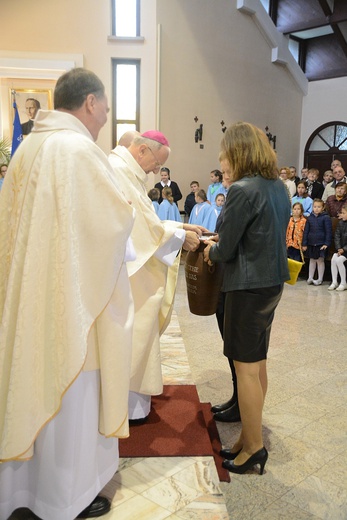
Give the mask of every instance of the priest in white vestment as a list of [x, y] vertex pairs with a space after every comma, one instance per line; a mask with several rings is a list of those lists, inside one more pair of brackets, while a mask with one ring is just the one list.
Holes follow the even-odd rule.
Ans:
[[6, 520], [16, 508], [27, 507], [44, 520], [72, 520], [80, 514], [84, 517], [99, 516], [108, 512], [110, 505], [106, 498], [96, 496], [118, 469], [118, 438], [128, 436], [128, 405], [133, 317], [133, 304], [125, 260], [134, 257], [129, 239], [134, 220], [133, 209], [115, 183], [114, 175], [106, 156], [95, 143], [100, 130], [107, 120], [108, 104], [103, 84], [95, 74], [84, 69], [73, 69], [59, 78], [54, 94], [55, 111], [39, 111], [33, 130], [13, 155], [0, 197], [0, 518]]
[[169, 322], [174, 298], [179, 264], [179, 252], [182, 246], [188, 250], [195, 250], [199, 245], [199, 236], [204, 228], [171, 221], [160, 221], [147, 194], [148, 190], [147, 181], [149, 172], [157, 173], [168, 158], [170, 151], [169, 144], [165, 136], [160, 132], [153, 130], [140, 134], [134, 133], [134, 138], [128, 147], [118, 145], [109, 156], [109, 160], [114, 170], [116, 182], [120, 185], [126, 197], [136, 210], [135, 221], [131, 236], [136, 252], [136, 259], [127, 263], [135, 306], [135, 311], [129, 404], [129, 418], [139, 422], [146, 418], [150, 411], [151, 395], [161, 394], [163, 389], [160, 350], [160, 336], [164, 331]]

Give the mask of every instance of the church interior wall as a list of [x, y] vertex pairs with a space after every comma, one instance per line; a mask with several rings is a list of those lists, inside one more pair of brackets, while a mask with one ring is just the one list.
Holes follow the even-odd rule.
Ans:
[[[103, 80], [111, 107], [112, 101], [112, 58], [137, 58], [141, 60], [141, 128], [155, 128], [156, 118], [156, 29], [155, 8], [156, 0], [146, 0], [146, 9], [142, 9], [141, 16], [142, 31], [146, 36], [144, 42], [114, 40], [110, 38], [111, 32], [111, 0], [61, 0], [57, 3], [44, 0], [1, 0], [0, 63], [2, 57], [18, 57], [18, 51], [23, 60], [35, 53], [37, 58], [42, 54], [46, 61], [49, 61], [49, 55], [62, 61], [66, 55], [79, 54], [83, 56], [83, 66], [93, 71]], [[107, 154], [114, 145], [112, 138], [112, 123], [110, 115], [107, 123], [100, 133], [98, 143]], [[4, 83], [0, 68], [1, 105], [9, 105], [7, 83], [5, 93], [1, 87]], [[5, 123], [0, 130], [6, 137], [11, 132], [5, 119]], [[37, 89], [41, 82], [36, 80], [34, 85]], [[17, 86], [17, 80], [12, 83]]]
[[[19, 55], [24, 59], [34, 53], [54, 56], [63, 60], [66, 55], [82, 55], [83, 65], [98, 74], [104, 83], [112, 104], [112, 58], [137, 58], [141, 60], [140, 131], [157, 127], [168, 136], [172, 150], [168, 165], [183, 194], [188, 193], [190, 180], [198, 179], [203, 187], [207, 187], [210, 170], [218, 167], [218, 154], [220, 141], [223, 135], [221, 121], [227, 126], [238, 120], [249, 121], [264, 129], [267, 125], [277, 140], [276, 146], [280, 165], [295, 164], [300, 167], [304, 144], [321, 119], [336, 119], [336, 95], [341, 100], [346, 79], [329, 80], [330, 97], [327, 104], [325, 82], [310, 83], [308, 96], [304, 96], [286, 68], [271, 62], [271, 48], [252, 18], [237, 10], [236, 0], [169, 0], [148, 0], [142, 2], [141, 23], [143, 42], [110, 40], [111, 29], [110, 0], [60, 0], [59, 4], [38, 0], [1, 0], [0, 57]], [[8, 114], [4, 115], [9, 105], [9, 85], [0, 68], [1, 134], [7, 136], [11, 131]], [[110, 118], [100, 133], [98, 143], [107, 154], [114, 145], [112, 138], [112, 122]], [[195, 142], [195, 130], [203, 123], [203, 141]], [[150, 188], [153, 180], [152, 175], [149, 180]], [[37, 84], [45, 78], [35, 80]]]
[[[173, 175], [185, 192], [189, 192], [189, 182], [196, 178], [204, 188], [209, 184], [209, 172], [219, 166], [218, 157], [220, 141], [223, 136], [221, 121], [228, 125], [239, 120], [249, 121], [263, 129], [267, 126], [277, 139], [277, 150], [280, 164], [295, 163], [299, 156], [301, 115], [303, 94], [284, 67], [271, 63], [271, 49], [251, 18], [236, 10], [236, 1], [222, 0], [212, 3], [208, 0], [174, 0], [169, 3], [158, 0], [158, 21], [162, 27], [161, 48], [160, 121], [162, 130], [167, 133], [173, 149], [169, 162]], [[203, 140], [195, 144], [194, 130], [203, 123]], [[193, 121], [195, 116], [199, 118], [198, 122]], [[200, 149], [200, 143], [205, 147]]]

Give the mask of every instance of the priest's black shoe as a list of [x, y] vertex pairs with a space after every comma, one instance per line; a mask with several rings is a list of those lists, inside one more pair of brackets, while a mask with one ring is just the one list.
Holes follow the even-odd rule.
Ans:
[[86, 508], [79, 514], [77, 518], [92, 518], [99, 517], [109, 512], [111, 507], [110, 501], [106, 497], [97, 496], [90, 505]]
[[215, 413], [213, 417], [216, 421], [227, 422], [238, 422], [241, 420], [239, 408], [238, 403], [234, 403], [231, 407], [222, 411]]
[[235, 400], [233, 396], [232, 398], [228, 400], [228, 401], [221, 404], [218, 404], [211, 407], [211, 412], [214, 413], [220, 412], [225, 410], [231, 407], [235, 402]]
[[260, 465], [260, 475], [263, 475], [265, 465], [268, 458], [268, 453], [265, 447], [259, 450], [246, 460], [244, 464], [239, 465], [235, 465], [234, 461], [230, 460], [223, 460], [222, 467], [233, 473], [243, 474], [254, 466], [258, 464]]
[[129, 419], [129, 426], [133, 426], [145, 424], [147, 422], [148, 418], [148, 416], [145, 417], [136, 419]]

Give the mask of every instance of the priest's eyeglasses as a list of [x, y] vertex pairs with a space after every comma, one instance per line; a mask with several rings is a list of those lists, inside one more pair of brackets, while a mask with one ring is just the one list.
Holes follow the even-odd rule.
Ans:
[[152, 154], [155, 161], [155, 169], [160, 169], [162, 167], [162, 163], [159, 162], [156, 156], [152, 150], [149, 146], [146, 147], [149, 149]]

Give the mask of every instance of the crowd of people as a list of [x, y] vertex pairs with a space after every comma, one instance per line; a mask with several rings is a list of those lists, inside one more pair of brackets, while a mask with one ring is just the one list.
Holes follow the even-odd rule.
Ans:
[[[307, 284], [322, 285], [325, 269], [325, 259], [330, 256], [331, 248], [338, 249], [334, 243], [334, 234], [337, 224], [336, 220], [343, 220], [343, 207], [347, 205], [347, 186], [345, 172], [340, 161], [336, 159], [331, 164], [331, 169], [324, 171], [322, 183], [318, 180], [320, 171], [315, 168], [301, 169], [302, 179], [297, 174], [295, 166], [285, 166], [278, 169], [280, 179], [285, 185], [292, 208], [286, 236], [288, 257], [301, 262], [305, 255], [309, 260]], [[225, 183], [222, 172], [218, 170], [212, 170], [210, 174], [211, 183], [206, 190], [201, 189], [198, 181], [192, 181], [190, 185], [191, 191], [185, 199], [184, 208], [190, 223], [200, 225], [215, 233], [217, 220], [225, 203], [228, 187]], [[168, 211], [163, 208], [160, 217], [180, 221], [180, 216], [178, 212]], [[346, 284], [343, 277], [336, 289], [340, 291], [345, 290]], [[152, 199], [158, 200], [157, 193], [153, 194], [154, 190], [150, 190], [148, 194]], [[153, 202], [157, 212], [159, 207], [157, 202]], [[168, 207], [168, 202], [164, 201], [161, 205]], [[332, 283], [330, 290], [336, 287]]]
[[[157, 130], [127, 132], [107, 157], [95, 143], [107, 120], [108, 102], [103, 83], [93, 72], [78, 67], [59, 77], [54, 93], [54, 110], [38, 110], [28, 137], [20, 144], [8, 165], [0, 165], [3, 181], [0, 197], [0, 518], [8, 518], [16, 508], [26, 507], [45, 520], [69, 520], [102, 516], [110, 510], [110, 501], [97, 495], [118, 469], [118, 438], [129, 436], [129, 423], [142, 424], [150, 414], [151, 396], [163, 393], [159, 339], [170, 321], [182, 248], [192, 252], [200, 247], [202, 232], [213, 231], [217, 235], [205, 241], [204, 260], [210, 265], [218, 261], [224, 265], [223, 285], [216, 314], [231, 372], [233, 395], [228, 402], [211, 407], [216, 420], [242, 423], [239, 438], [233, 446], [222, 450], [224, 468], [239, 475], [258, 464], [262, 475], [268, 456], [262, 435], [262, 411], [267, 389], [266, 361], [272, 323], [285, 281], [289, 279], [287, 256], [298, 259], [298, 251], [306, 251], [310, 258], [308, 283], [322, 284], [326, 256], [332, 237], [331, 217], [337, 219], [330, 291], [346, 289], [347, 222], [346, 179], [341, 164], [332, 165], [332, 179], [325, 187], [318, 182], [316, 170], [307, 170], [304, 180], [297, 178], [295, 167], [277, 169], [276, 155], [263, 131], [248, 123], [235, 123], [224, 132], [219, 157], [221, 170], [211, 170], [210, 183], [206, 191], [194, 180], [184, 205], [190, 222], [183, 222], [176, 204], [183, 196], [165, 164], [171, 152], [167, 137]], [[149, 173], [160, 174], [161, 180], [148, 193], [147, 180]]]
[[[296, 194], [291, 197], [292, 213], [287, 229], [286, 238], [288, 257], [301, 262], [305, 255], [309, 260], [307, 284], [322, 285], [325, 271], [325, 260], [331, 256], [331, 274], [333, 281], [329, 288], [331, 290], [343, 291], [347, 289], [345, 267], [336, 270], [336, 258], [341, 257], [337, 265], [342, 266], [347, 257], [340, 251], [345, 245], [347, 250], [347, 246], [343, 241], [344, 232], [345, 211], [347, 207], [347, 178], [339, 160], [334, 160], [331, 165], [331, 169], [324, 172], [322, 184], [318, 181], [319, 173], [318, 169], [308, 169], [305, 173], [305, 178], [296, 182]], [[281, 176], [282, 179], [288, 187], [288, 179]], [[340, 276], [340, 284], [337, 283], [337, 271]], [[289, 169], [284, 167], [281, 172]]]
[[[221, 170], [212, 170], [210, 174], [211, 183], [208, 187], [207, 192], [203, 189], [201, 189], [198, 181], [191, 181], [190, 185], [191, 191], [187, 196], [184, 203], [184, 211], [183, 218], [187, 217], [189, 223], [201, 225], [209, 231], [214, 232], [217, 220], [220, 213], [225, 202], [227, 191], [223, 179]], [[148, 191], [148, 195], [152, 202], [155, 210], [161, 219], [166, 219], [180, 222], [182, 218], [177, 206], [177, 202], [183, 197], [176, 182], [170, 180], [170, 170], [165, 167], [160, 170], [161, 182], [156, 184], [155, 187]]]

